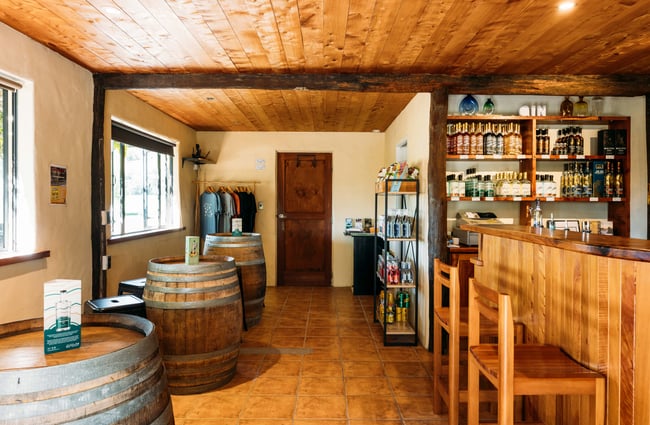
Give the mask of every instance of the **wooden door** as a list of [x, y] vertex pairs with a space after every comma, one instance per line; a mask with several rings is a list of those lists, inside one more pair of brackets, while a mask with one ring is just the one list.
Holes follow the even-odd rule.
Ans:
[[277, 153], [277, 285], [331, 286], [331, 267], [331, 238], [332, 158], [330, 153]]

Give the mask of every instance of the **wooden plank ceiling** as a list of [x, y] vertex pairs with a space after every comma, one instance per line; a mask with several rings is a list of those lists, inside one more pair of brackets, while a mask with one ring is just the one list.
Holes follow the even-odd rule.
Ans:
[[[520, 0], [15, 0], [0, 0], [0, 21], [38, 41], [97, 74], [200, 74], [227, 75], [250, 74], [336, 76], [367, 74], [401, 77], [412, 74], [435, 74], [451, 76], [522, 75], [650, 75], [650, 3], [646, 0], [576, 0], [576, 7], [570, 12], [558, 12], [556, 1]], [[415, 94], [407, 92], [312, 90], [271, 86], [267, 87], [137, 88], [131, 93], [197, 130], [252, 131], [384, 131]]]

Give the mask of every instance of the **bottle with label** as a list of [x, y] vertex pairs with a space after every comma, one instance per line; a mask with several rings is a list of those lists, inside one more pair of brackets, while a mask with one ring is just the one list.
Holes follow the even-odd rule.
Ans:
[[615, 186], [614, 177], [612, 170], [611, 162], [607, 161], [606, 164], [606, 168], [604, 182], [605, 180], [604, 187], [604, 193], [605, 197], [613, 197], [615, 191], [614, 184]]
[[70, 330], [70, 303], [66, 296], [67, 292], [66, 290], [61, 290], [59, 295], [59, 299], [55, 305], [56, 313], [56, 332], [60, 332]]
[[567, 95], [562, 103], [561, 102], [560, 108], [560, 112], [562, 116], [572, 116], [573, 114], [573, 107], [574, 107], [573, 103]]
[[494, 197], [495, 195], [495, 187], [490, 175], [486, 175], [485, 178], [485, 197]]
[[592, 197], [593, 193], [593, 173], [590, 161], [585, 164], [585, 168], [583, 178], [583, 186], [582, 193], [583, 197]]
[[524, 197], [530, 197], [531, 195], [531, 182], [527, 177], [527, 172], [523, 172], [522, 178], [520, 180], [521, 192], [521, 196]]
[[546, 184], [546, 193], [548, 197], [557, 197], [558, 195], [558, 189], [557, 182], [554, 181], [554, 179], [553, 175], [547, 175], [546, 178], [547, 179]]
[[625, 196], [624, 189], [624, 175], [623, 175], [621, 162], [619, 161], [617, 164], [617, 168], [616, 173], [614, 179], [615, 180], [614, 185], [614, 195], [621, 198]]

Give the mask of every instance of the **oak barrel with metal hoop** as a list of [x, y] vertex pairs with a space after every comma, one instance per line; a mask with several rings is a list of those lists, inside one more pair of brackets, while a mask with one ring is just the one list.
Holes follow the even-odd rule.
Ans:
[[124, 423], [133, 424], [174, 424], [172, 405], [157, 337], [152, 323], [144, 318], [123, 314], [89, 314], [82, 317], [81, 348], [44, 355], [43, 319], [28, 320], [0, 325], [0, 424], [57, 424], [70, 423], [91, 425]]
[[261, 235], [257, 233], [244, 233], [240, 236], [234, 236], [229, 233], [206, 234], [203, 255], [225, 255], [234, 257], [242, 285], [242, 295], [244, 302], [244, 317], [247, 327], [251, 327], [257, 324], [261, 320], [266, 289], [266, 267]]
[[170, 392], [174, 394], [189, 394], [205, 392], [222, 386], [229, 382], [235, 374], [239, 353], [243, 320], [240, 289], [234, 258], [225, 256], [200, 256], [198, 265], [186, 265], [183, 257], [167, 257], [150, 259], [143, 294], [148, 319], [156, 324], [162, 353], [168, 376]]

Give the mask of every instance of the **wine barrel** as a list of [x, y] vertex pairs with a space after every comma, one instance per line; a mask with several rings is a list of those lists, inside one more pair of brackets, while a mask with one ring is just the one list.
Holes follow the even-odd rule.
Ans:
[[158, 341], [153, 324], [145, 318], [123, 314], [91, 314], [82, 316], [81, 348], [44, 355], [43, 319], [35, 319], [0, 325], [0, 424], [58, 424], [69, 423], [94, 425], [99, 424], [174, 424], [173, 411]]
[[239, 274], [242, 287], [242, 297], [244, 301], [244, 316], [247, 327], [252, 327], [260, 322], [262, 314], [266, 289], [266, 269], [263, 248], [260, 234], [254, 233], [244, 233], [240, 236], [233, 236], [229, 233], [206, 234], [203, 255], [226, 255], [234, 258]]
[[234, 258], [225, 256], [200, 256], [197, 265], [186, 265], [183, 257], [167, 257], [150, 259], [143, 294], [148, 319], [155, 323], [167, 372], [170, 392], [174, 394], [190, 394], [203, 392], [223, 386], [235, 375], [240, 346], [243, 318], [240, 289]]

